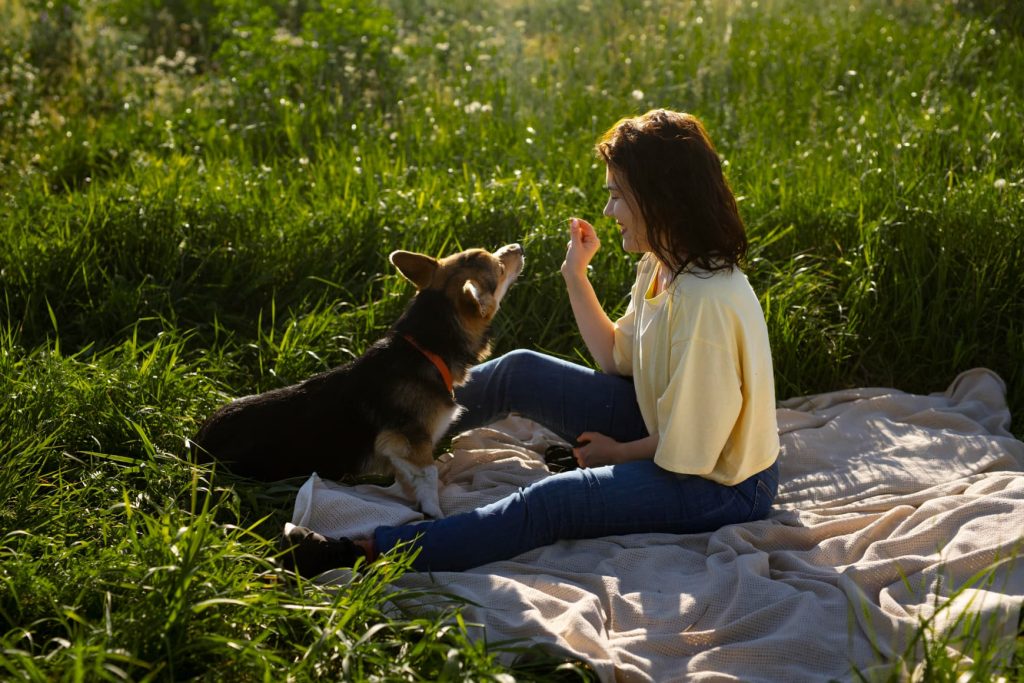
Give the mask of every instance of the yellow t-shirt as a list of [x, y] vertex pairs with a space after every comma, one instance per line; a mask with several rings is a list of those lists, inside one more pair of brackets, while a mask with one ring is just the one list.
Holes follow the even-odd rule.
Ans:
[[710, 272], [693, 270], [677, 276], [665, 290], [652, 296], [659, 263], [650, 252], [641, 259], [627, 312], [615, 323], [613, 355], [618, 373], [633, 376], [639, 407], [650, 434], [659, 433], [659, 442], [654, 459], [660, 467], [674, 472], [698, 475], [726, 485], [733, 485], [770, 466], [776, 460], [780, 447], [775, 409], [774, 377], [766, 323], [758, 299], [740, 269]]

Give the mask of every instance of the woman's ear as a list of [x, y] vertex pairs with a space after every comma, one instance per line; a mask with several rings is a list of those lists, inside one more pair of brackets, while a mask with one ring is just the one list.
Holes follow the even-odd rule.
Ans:
[[484, 290], [473, 280], [467, 279], [464, 284], [463, 289], [463, 296], [470, 305], [472, 309], [483, 319], [489, 319], [493, 316], [497, 309], [497, 303], [493, 293]]
[[399, 250], [390, 253], [389, 260], [403, 276], [415, 285], [418, 290], [427, 289], [440, 263], [436, 259], [422, 254]]

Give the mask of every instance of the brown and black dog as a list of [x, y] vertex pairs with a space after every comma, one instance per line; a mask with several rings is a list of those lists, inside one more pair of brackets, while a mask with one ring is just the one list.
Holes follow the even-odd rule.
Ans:
[[353, 362], [316, 375], [294, 385], [238, 399], [218, 409], [204, 422], [191, 446], [198, 461], [216, 460], [236, 474], [266, 481], [313, 474], [334, 480], [347, 475], [393, 472], [408, 497], [417, 501], [424, 514], [440, 518], [434, 448], [462, 409], [455, 401], [453, 387], [464, 382], [470, 368], [490, 353], [490, 325], [504, 295], [523, 269], [524, 257], [519, 244], [510, 244], [493, 253], [474, 248], [442, 259], [405, 251], [393, 251], [389, 261], [418, 288], [415, 296], [389, 332]]

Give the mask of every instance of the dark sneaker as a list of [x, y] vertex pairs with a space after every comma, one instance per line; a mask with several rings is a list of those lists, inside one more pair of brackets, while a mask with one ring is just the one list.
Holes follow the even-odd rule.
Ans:
[[285, 524], [285, 531], [279, 545], [280, 549], [286, 551], [281, 557], [282, 564], [285, 568], [295, 572], [306, 578], [312, 578], [327, 570], [344, 567], [353, 567], [361, 557], [365, 562], [366, 554], [362, 548], [347, 538], [330, 539], [305, 527], [289, 524]]

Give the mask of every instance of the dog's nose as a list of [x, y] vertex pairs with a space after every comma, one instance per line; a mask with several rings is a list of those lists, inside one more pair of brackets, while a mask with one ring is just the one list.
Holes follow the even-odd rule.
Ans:
[[513, 243], [506, 246], [505, 249], [506, 250], [513, 253], [523, 253], [523, 247], [518, 243]]

